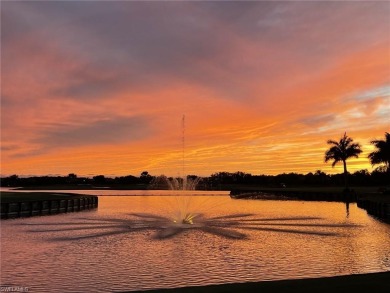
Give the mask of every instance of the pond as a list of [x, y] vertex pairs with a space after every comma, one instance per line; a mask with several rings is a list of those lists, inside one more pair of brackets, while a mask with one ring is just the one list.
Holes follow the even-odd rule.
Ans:
[[[92, 211], [1, 221], [1, 285], [28, 287], [30, 292], [115, 292], [254, 281], [320, 277], [384, 271], [390, 271], [390, 226], [372, 217], [352, 203], [347, 210], [345, 204], [333, 202], [319, 202], [231, 199], [226, 192], [203, 192], [185, 196], [168, 196], [167, 191], [76, 191], [80, 193], [99, 194], [99, 208]], [[167, 217], [174, 219], [175, 211], [184, 209], [193, 216], [193, 223], [167, 224]]]

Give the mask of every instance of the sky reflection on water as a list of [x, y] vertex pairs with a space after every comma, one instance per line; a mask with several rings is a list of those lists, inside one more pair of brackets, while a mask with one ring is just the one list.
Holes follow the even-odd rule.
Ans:
[[[99, 200], [99, 209], [91, 211], [2, 221], [1, 232], [1, 283], [28, 286], [32, 292], [110, 292], [224, 283], [329, 276], [384, 271], [390, 271], [390, 229], [389, 225], [376, 220], [354, 204], [350, 204], [348, 216], [344, 204], [331, 202], [273, 201], [251, 200], [235, 200], [225, 196], [194, 196], [182, 213], [174, 213], [178, 198], [167, 196], [101, 196]], [[187, 214], [193, 215], [192, 224], [177, 221]], [[79, 277], [77, 284], [73, 283], [75, 274]]]

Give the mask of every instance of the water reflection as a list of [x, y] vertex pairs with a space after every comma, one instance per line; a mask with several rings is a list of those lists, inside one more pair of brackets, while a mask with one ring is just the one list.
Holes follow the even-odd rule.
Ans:
[[[390, 249], [390, 227], [370, 216], [351, 202], [349, 219], [345, 219], [345, 203], [282, 201], [244, 201], [233, 200], [226, 196], [194, 196], [188, 213], [204, 213], [193, 219], [194, 225], [180, 230], [170, 222], [178, 209], [175, 198], [168, 196], [99, 196], [99, 209], [93, 211], [9, 220], [1, 222], [1, 284], [28, 285], [31, 292], [117, 292], [241, 282], [248, 282], [319, 277], [385, 271], [390, 271]], [[244, 238], [231, 238], [221, 233], [220, 227], [245, 234]], [[195, 225], [205, 221], [202, 231]], [[340, 236], [317, 234], [327, 232]]]
[[[246, 231], [260, 231], [301, 234], [308, 234], [318, 236], [343, 236], [336, 229], [342, 227], [358, 227], [354, 224], [331, 224], [324, 222], [324, 219], [317, 217], [288, 217], [260, 218], [253, 214], [233, 214], [222, 216], [208, 218], [201, 214], [189, 214], [181, 221], [159, 215], [144, 213], [128, 213], [129, 218], [120, 219], [118, 218], [87, 218], [89, 217], [78, 218], [76, 222], [58, 223], [29, 223], [21, 225], [34, 226], [29, 232], [40, 233], [62, 232], [73, 231], [82, 231], [82, 234], [51, 238], [54, 240], [64, 241], [73, 240], [79, 240], [128, 233], [136, 233], [142, 231], [154, 231], [152, 239], [165, 239], [173, 237], [185, 231], [199, 231], [231, 239], [244, 239], [248, 237]], [[44, 225], [44, 229], [37, 228]], [[317, 219], [316, 223], [312, 222]]]
[[346, 218], [349, 218], [349, 213], [350, 215], [349, 208], [349, 201], [347, 201], [345, 202], [346, 208]]

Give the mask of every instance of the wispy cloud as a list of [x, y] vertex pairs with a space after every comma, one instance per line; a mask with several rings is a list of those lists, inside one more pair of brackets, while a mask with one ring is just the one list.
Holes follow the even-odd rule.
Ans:
[[79, 147], [77, 146], [92, 145], [96, 146], [103, 145], [109, 145], [124, 142], [135, 141], [147, 138], [152, 134], [152, 130], [146, 118], [147, 117], [118, 117], [120, 118], [93, 121], [79, 125], [49, 125], [41, 132], [41, 136], [34, 142], [47, 146], [56, 148]]

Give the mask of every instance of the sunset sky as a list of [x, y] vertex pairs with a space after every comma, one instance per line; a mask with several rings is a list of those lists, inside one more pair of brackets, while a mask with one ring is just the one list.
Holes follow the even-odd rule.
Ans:
[[[139, 175], [143, 170], [155, 175], [180, 176], [184, 173], [205, 176], [221, 171], [233, 172], [240, 171], [256, 174], [303, 173], [314, 172], [319, 169], [328, 173], [341, 173], [343, 166], [323, 163], [327, 139], [339, 139], [345, 132], [364, 147], [360, 158], [348, 160], [349, 172], [364, 169], [373, 170], [366, 156], [373, 150], [369, 140], [384, 139], [384, 133], [390, 131], [390, 2], [386, 1], [275, 1], [271, 2], [211, 1], [1, 1], [1, 175], [64, 175], [75, 173], [80, 176], [92, 176], [102, 174], [106, 176]], [[184, 172], [182, 166], [182, 115], [185, 119]]]

